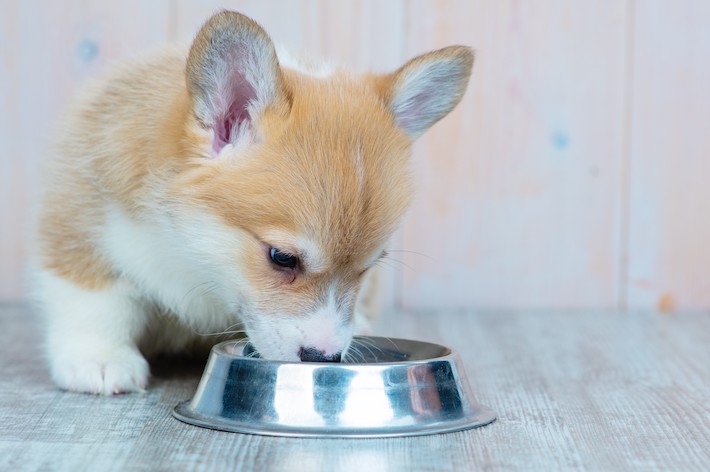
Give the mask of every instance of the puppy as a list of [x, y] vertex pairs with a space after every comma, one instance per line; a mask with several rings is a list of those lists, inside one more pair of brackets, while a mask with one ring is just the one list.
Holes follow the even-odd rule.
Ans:
[[465, 92], [474, 57], [468, 47], [449, 47], [414, 58], [392, 74], [357, 76], [336, 68], [304, 65], [277, 53], [267, 33], [252, 19], [225, 10], [211, 17], [198, 33], [187, 55], [177, 49], [125, 67], [87, 90], [64, 121], [42, 205], [38, 227], [36, 291], [46, 320], [46, 345], [52, 377], [61, 388], [108, 395], [145, 389], [150, 375], [145, 357], [156, 352], [179, 353], [205, 341], [205, 333], [243, 331], [263, 358], [291, 361], [338, 361], [349, 348], [358, 311], [356, 302], [363, 279], [381, 256], [410, 199], [409, 154], [414, 140], [454, 108]]

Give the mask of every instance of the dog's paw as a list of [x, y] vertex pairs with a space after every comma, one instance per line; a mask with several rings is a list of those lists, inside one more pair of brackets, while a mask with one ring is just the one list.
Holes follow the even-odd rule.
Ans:
[[57, 385], [66, 390], [80, 392], [105, 395], [110, 395], [128, 392], [144, 392], [147, 385], [150, 373], [148, 363], [135, 347], [125, 346], [91, 353], [85, 352], [70, 356], [52, 357], [50, 362], [53, 378]]

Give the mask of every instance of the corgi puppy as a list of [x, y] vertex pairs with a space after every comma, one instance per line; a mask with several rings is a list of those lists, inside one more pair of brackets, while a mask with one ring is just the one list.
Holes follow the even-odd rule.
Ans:
[[53, 380], [63, 389], [108, 395], [145, 389], [150, 376], [146, 356], [159, 352], [178, 353], [214, 339], [203, 334], [244, 332], [262, 358], [290, 361], [337, 361], [347, 354], [360, 308], [356, 304], [363, 281], [382, 254], [411, 198], [409, 158], [413, 141], [456, 106], [466, 89], [473, 63], [472, 50], [462, 46], [449, 47], [416, 57], [391, 74], [357, 76], [337, 68], [301, 64], [278, 53], [266, 32], [254, 21], [235, 12], [221, 11], [209, 19], [199, 31], [187, 54], [177, 49], [123, 68], [89, 88], [64, 120], [39, 216], [36, 291], [45, 322], [47, 355]]

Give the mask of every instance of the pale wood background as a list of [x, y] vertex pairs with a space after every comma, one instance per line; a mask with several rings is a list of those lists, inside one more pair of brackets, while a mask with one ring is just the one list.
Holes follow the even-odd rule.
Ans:
[[415, 54], [454, 43], [471, 44], [478, 52], [472, 83], [462, 105], [418, 143], [414, 159], [418, 185], [416, 202], [393, 244], [395, 262], [385, 278], [388, 302], [408, 308], [444, 307], [710, 309], [710, 25], [710, 2], [703, 0], [505, 1], [501, 0], [221, 1], [205, 0], [105, 1], [0, 0], [0, 300], [23, 298], [29, 216], [38, 191], [38, 172], [47, 155], [52, 126], [75, 89], [113, 62], [155, 48], [168, 41], [188, 41], [206, 17], [220, 6], [239, 10], [259, 20], [275, 39], [293, 49], [324, 56], [361, 69], [390, 70]]

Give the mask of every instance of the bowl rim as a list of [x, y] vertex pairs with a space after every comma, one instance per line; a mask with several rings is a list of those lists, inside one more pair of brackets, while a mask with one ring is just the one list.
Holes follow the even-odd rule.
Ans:
[[218, 356], [230, 357], [245, 362], [254, 362], [276, 366], [287, 365], [302, 366], [341, 367], [370, 367], [426, 364], [435, 361], [458, 361], [457, 351], [447, 346], [429, 341], [415, 340], [410, 339], [379, 336], [359, 335], [354, 335], [353, 339], [360, 338], [377, 339], [381, 339], [391, 343], [398, 349], [395, 342], [400, 341], [411, 343], [422, 344], [439, 348], [446, 353], [440, 356], [411, 360], [380, 362], [324, 362], [302, 361], [291, 361], [277, 360], [249, 357], [232, 353], [226, 350], [225, 346], [232, 345], [244, 344], [248, 343], [248, 339], [227, 340], [216, 344], [211, 348], [211, 354]]
[[498, 420], [497, 415], [493, 410], [486, 406], [477, 403], [475, 414], [452, 421], [398, 427], [384, 426], [379, 426], [356, 428], [337, 428], [289, 426], [271, 425], [258, 427], [246, 422], [226, 420], [220, 417], [205, 415], [192, 408], [191, 401], [187, 400], [180, 403], [173, 408], [171, 416], [184, 423], [212, 430], [261, 436], [301, 438], [308, 439], [314, 438], [325, 439], [367, 439], [424, 436], [451, 433], [474, 429], [485, 426]]

